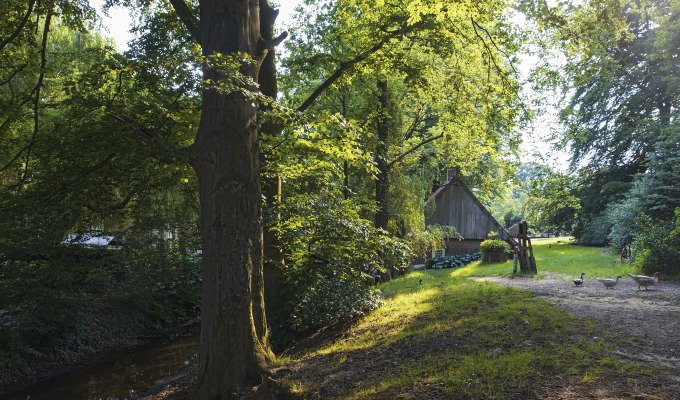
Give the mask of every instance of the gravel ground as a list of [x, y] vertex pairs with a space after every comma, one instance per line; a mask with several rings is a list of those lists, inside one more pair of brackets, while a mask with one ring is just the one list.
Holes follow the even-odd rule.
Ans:
[[585, 276], [583, 287], [576, 287], [572, 281], [575, 277], [556, 275], [549, 275], [545, 278], [537, 279], [526, 277], [496, 277], [474, 278], [531, 291], [559, 307], [567, 308], [580, 317], [601, 322], [616, 336], [625, 339], [631, 344], [616, 350], [620, 355], [634, 360], [655, 363], [668, 368], [675, 380], [680, 382], [680, 284], [676, 282], [660, 282], [646, 290], [638, 290], [638, 285], [630, 278], [626, 276], [612, 289], [606, 289], [603, 284], [591, 277]]

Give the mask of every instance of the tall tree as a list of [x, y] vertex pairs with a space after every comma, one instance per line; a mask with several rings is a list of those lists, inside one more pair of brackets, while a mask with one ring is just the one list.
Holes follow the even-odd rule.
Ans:
[[[567, 136], [572, 149], [575, 163], [588, 157], [590, 165], [609, 167], [644, 163], [663, 127], [669, 124], [672, 105], [678, 99], [678, 89], [669, 81], [674, 73], [664, 59], [668, 56], [666, 46], [659, 47], [657, 39], [659, 29], [655, 27], [668, 13], [668, 5], [663, 2], [627, 2], [613, 12], [621, 13], [617, 16], [629, 26], [624, 37], [611, 43], [600, 52], [596, 50], [581, 55], [569, 68], [573, 75], [574, 91], [568, 106], [562, 111], [562, 117], [569, 128]], [[600, 34], [599, 30], [588, 34]]]
[[563, 173], [553, 171], [546, 167], [536, 166], [532, 178], [528, 183], [530, 187], [530, 199], [525, 203], [523, 211], [528, 219], [539, 231], [550, 234], [571, 234], [573, 226], [580, 208], [579, 199], [574, 196], [576, 179]]
[[[389, 204], [393, 196], [390, 181], [400, 174], [407, 174], [420, 169], [419, 164], [428, 157], [437, 156], [443, 166], [456, 166], [469, 176], [483, 170], [486, 184], [502, 176], [501, 154], [511, 153], [517, 142], [512, 131], [520, 110], [509, 57], [516, 49], [515, 38], [501, 15], [508, 5], [504, 2], [446, 5], [432, 1], [369, 2], [340, 1], [319, 3], [309, 11], [307, 22], [293, 36], [290, 46], [292, 53], [285, 64], [289, 69], [290, 89], [287, 93], [292, 102], [318, 92], [314, 89], [330, 82], [334, 84], [319, 97], [313, 108], [341, 111], [349, 118], [356, 120], [370, 132], [362, 146], [374, 155], [376, 169], [373, 195], [377, 210], [374, 218], [376, 227], [391, 231], [391, 219], [400, 213]], [[337, 64], [346, 71], [339, 80]]]
[[[192, 261], [169, 255], [168, 247], [150, 248], [149, 243], [168, 244], [159, 239], [159, 232], [180, 233], [181, 244], [190, 249], [189, 236], [197, 237], [196, 221], [197, 209], [187, 193], [195, 189], [193, 171], [186, 165], [170, 167], [150, 157], [134, 136], [125, 134], [106, 112], [117, 102], [146, 103], [145, 114], [152, 114], [162, 108], [173, 113], [173, 101], [135, 85], [134, 71], [113, 48], [113, 41], [89, 30], [89, 20], [94, 14], [84, 1], [7, 1], [0, 5], [4, 19], [0, 27], [0, 175], [0, 285], [12, 289], [3, 291], [1, 302], [15, 324], [1, 327], [3, 364], [10, 358], [14, 366], [55, 359], [66, 362], [75, 355], [101, 348], [103, 338], [114, 336], [133, 326], [139, 329], [170, 321], [195, 305], [192, 293], [198, 297], [198, 278], [193, 276]], [[125, 248], [114, 253], [61, 245], [68, 234], [98, 231], [114, 234], [125, 243]], [[3, 369], [3, 381], [9, 374], [14, 380], [29, 372], [29, 367]], [[166, 125], [157, 127], [157, 133], [173, 132], [176, 145], [187, 138]], [[134, 300], [118, 315], [117, 306], [127, 297]], [[172, 98], [181, 109], [191, 103]]]
[[[548, 1], [523, 2], [530, 14], [538, 17], [539, 24], [549, 33], [564, 52], [566, 63], [561, 74], [566, 103], [560, 115], [566, 129], [562, 144], [571, 151], [573, 169], [581, 168], [579, 191], [582, 207], [575, 233], [584, 243], [594, 239], [602, 243], [614, 220], [649, 212], [668, 220], [673, 213], [674, 204], [672, 190], [662, 189], [672, 187], [678, 181], [664, 163], [659, 163], [661, 153], [666, 155], [675, 120], [675, 114], [680, 96], [676, 58], [678, 54], [678, 19], [680, 4], [676, 1], [631, 0], [627, 1], [592, 0], [583, 2], [564, 2], [550, 6]], [[633, 203], [640, 207], [636, 212], [618, 212], [623, 209], [630, 210]], [[634, 220], [620, 221], [626, 226], [632, 226]], [[650, 184], [658, 173], [658, 184]], [[646, 199], [639, 199], [641, 193], [646, 193]], [[648, 182], [642, 186], [637, 181]]]
[[[122, 88], [115, 78], [120, 59], [112, 51], [112, 43], [84, 30], [85, 16], [93, 10], [79, 8], [68, 2], [55, 3], [45, 2], [38, 7], [24, 9], [26, 25], [12, 25], [12, 31], [1, 30], [4, 41], [2, 52], [4, 65], [0, 87], [0, 105], [2, 121], [0, 128], [0, 186], [3, 192], [1, 204], [3, 214], [14, 217], [3, 221], [2, 236], [13, 235], [19, 241], [41, 240], [45, 245], [60, 243], [67, 231], [77, 229], [91, 220], [99, 224], [117, 214], [127, 205], [142, 202], [146, 191], [150, 198], [156, 194], [157, 184], [169, 177], [161, 172], [154, 178], [143, 177], [142, 170], [160, 172], [152, 162], [142, 162], [125, 150], [129, 142], [112, 137], [109, 130], [111, 124], [102, 122], [102, 103]], [[75, 24], [73, 13], [84, 19]], [[10, 223], [15, 218], [23, 224]]]
[[232, 80], [236, 86], [220, 91], [218, 86], [207, 87], [202, 93], [201, 117], [190, 161], [197, 174], [201, 205], [201, 220], [203, 259], [202, 309], [198, 383], [194, 395], [198, 399], [223, 399], [237, 396], [240, 388], [260, 381], [272, 357], [268, 342], [263, 297], [263, 239], [259, 152], [257, 125], [257, 107], [246, 93], [256, 90], [260, 67], [273, 43], [262, 38], [260, 26], [261, 8], [258, 2], [203, 0], [199, 2], [200, 16], [198, 22], [182, 0], [172, 0], [173, 7], [199, 44], [205, 57], [221, 56], [238, 61], [237, 70], [229, 71], [230, 76], [208, 64], [203, 69], [203, 81], [219, 83]]
[[[135, 61], [148, 64], [138, 70], [147, 82], [138, 86], [140, 97], [154, 94], [167, 96], [175, 88], [175, 101], [164, 104], [149, 102], [130, 103], [137, 107], [130, 117], [121, 103], [110, 102], [113, 118], [145, 140], [150, 152], [165, 162], [190, 164], [196, 172], [200, 199], [203, 257], [202, 326], [199, 377], [195, 397], [202, 399], [236, 397], [240, 388], [260, 381], [272, 356], [267, 339], [267, 329], [262, 296], [262, 220], [258, 136], [257, 84], [260, 66], [276, 40], [264, 40], [260, 29], [261, 7], [257, 2], [206, 0], [194, 5], [178, 0], [170, 1], [184, 26], [178, 26], [160, 2], [141, 0], [134, 2], [143, 11], [155, 11], [146, 28], [156, 32], [141, 39], [149, 41], [163, 38], [159, 31], [192, 37], [199, 46], [205, 60], [202, 71], [201, 115], [194, 143], [188, 146], [183, 139], [166, 140], [168, 125], [177, 126], [177, 109], [193, 88], [196, 60], [184, 59], [180, 67], [168, 68], [168, 76], [175, 78], [184, 70], [186, 80], [175, 85], [159, 78], [157, 88], [149, 84], [161, 67], [151, 63], [154, 53], [139, 57]], [[3, 135], [14, 135], [17, 129], [32, 134], [21, 136], [23, 143], [12, 144], [11, 155], [0, 167], [17, 194], [34, 189], [43, 175], [36, 173], [38, 140], [48, 127], [43, 108], [59, 98], [46, 97], [48, 86], [50, 39], [58, 16], [74, 26], [85, 28], [86, 18], [93, 18], [95, 12], [83, 1], [56, 0], [37, 2], [3, 2], [2, 8], [11, 18], [10, 24], [1, 23], [0, 50], [14, 57], [2, 57], [3, 68], [3, 124], [0, 128]], [[120, 154], [113, 151], [80, 172], [81, 178], [110, 165]], [[192, 130], [192, 120], [188, 118], [183, 128], [185, 132]], [[145, 118], [162, 110], [160, 121]], [[17, 56], [35, 51], [41, 56], [21, 58]], [[127, 199], [133, 191], [120, 193], [121, 202]], [[42, 34], [37, 41], [33, 35], [36, 25]], [[63, 224], [59, 237], [74, 222]], [[111, 75], [123, 76], [125, 72], [112, 69]], [[70, 90], [83, 89], [75, 81]], [[110, 1], [130, 5], [129, 1]], [[125, 87], [122, 78], [118, 87]]]

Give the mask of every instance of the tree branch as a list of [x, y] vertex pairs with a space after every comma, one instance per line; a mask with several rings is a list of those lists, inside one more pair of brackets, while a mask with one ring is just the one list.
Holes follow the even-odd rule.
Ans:
[[278, 36], [274, 38], [273, 39], [270, 43], [270, 49], [271, 49], [278, 46], [279, 45], [287, 38], [289, 32], [285, 31]]
[[27, 145], [18, 152], [7, 164], [0, 168], [0, 172], [3, 172], [11, 166], [16, 160], [20, 158], [24, 151], [26, 151], [29, 147], [31, 145]]
[[74, 178], [67, 181], [61, 183], [58, 190], [48, 192], [42, 199], [43, 202], [49, 201], [54, 197], [60, 193], [64, 193], [71, 190], [71, 186], [75, 184], [89, 175], [99, 170], [108, 164], [111, 160], [118, 155], [115, 153], [109, 153], [107, 157], [102, 160], [91, 166], [85, 167], [80, 168], [81, 171], [79, 175]]
[[[5, 81], [0, 82], [0, 85], [10, 84], [13, 78], [18, 74], [24, 70], [27, 66], [27, 64], [23, 64], [14, 70], [8, 77]], [[1, 48], [0, 50], [1, 52]]]
[[88, 209], [93, 212], [102, 214], [106, 212], [116, 211], [124, 209], [127, 206], [134, 196], [136, 192], [132, 190], [125, 198], [118, 202], [107, 207], [103, 207], [99, 206], [94, 203], [88, 203], [83, 205]]
[[[14, 111], [18, 110], [30, 101], [31, 101], [36, 90], [35, 86], [32, 91], [28, 94], [25, 99], [16, 105], [12, 111], [7, 113], [8, 115], [4, 122], [0, 126], [0, 137], [5, 133], [8, 126], [15, 118], [14, 114], [16, 114]], [[13, 92], [12, 86], [10, 82], [10, 91]], [[14, 93], [12, 93], [12, 98], [15, 98]]]
[[409, 140], [418, 129], [419, 125], [426, 120], [427, 111], [417, 110], [413, 113], [415, 114], [414, 118], [412, 122], [402, 136], [404, 141]]
[[158, 152], [157, 159], [162, 162], [168, 164], [187, 163], [194, 156], [190, 146], [186, 148], [179, 149], [167, 142], [157, 135], [150, 129], [141, 126], [137, 121], [130, 117], [122, 114], [116, 114], [109, 111], [109, 115], [117, 121], [129, 127], [142, 138], [151, 144], [154, 150]]
[[429, 138], [419, 143], [410, 149], [404, 152], [395, 158], [395, 159], [388, 163], [388, 168], [392, 168], [395, 164], [401, 161], [404, 157], [418, 149], [426, 144], [438, 139], [442, 138], [444, 135], [442, 132], [442, 134], [435, 136]]
[[40, 72], [35, 88], [35, 92], [33, 112], [33, 117], [34, 123], [32, 136], [26, 150], [26, 156], [24, 170], [20, 179], [17, 185], [17, 193], [20, 192], [27, 178], [28, 174], [32, 148], [39, 130], [39, 117], [41, 94], [41, 90], [43, 83], [47, 62], [47, 45], [51, 23], [51, 19], [54, 11], [51, 8], [47, 13], [45, 19], [42, 38], [41, 49]]
[[301, 112], [304, 111], [329, 87], [338, 79], [343, 75], [343, 73], [355, 65], [367, 59], [371, 55], [381, 49], [389, 40], [416, 28], [420, 24], [416, 24], [411, 26], [401, 28], [394, 31], [390, 32], [377, 43], [368, 49], [348, 61], [341, 62], [337, 70], [330, 76], [319, 86], [313, 92], [296, 110]]
[[[481, 40], [483, 45], [486, 50], [488, 55], [496, 69], [500, 72], [504, 72], [503, 71], [496, 62], [495, 58], [483, 37], [478, 33], [478, 28], [485, 32], [491, 43], [496, 50], [501, 53], [509, 60], [510, 58], [508, 54], [504, 50], [500, 49], [493, 39], [491, 35], [488, 30], [479, 24], [471, 17], [470, 19], [472, 23], [476, 36]], [[513, 64], [510, 62], [509, 64], [513, 72], [517, 73], [516, 69], [515, 69]]]
[[4, 48], [4, 47], [18, 36], [25, 26], [31, 15], [33, 11], [34, 3], [35, 5], [36, 0], [29, 0], [28, 9], [26, 13], [15, 31], [8, 37], [0, 42], [0, 53]]
[[169, 0], [174, 9], [181, 21], [182, 21], [198, 44], [202, 45], [202, 40], [198, 22], [191, 10], [187, 5], [184, 0]]

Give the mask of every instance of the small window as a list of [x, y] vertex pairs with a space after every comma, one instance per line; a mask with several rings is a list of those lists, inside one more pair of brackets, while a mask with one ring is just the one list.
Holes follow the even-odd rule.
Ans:
[[437, 250], [433, 250], [433, 258], [442, 257], [445, 255], [445, 250], [443, 249], [439, 249]]

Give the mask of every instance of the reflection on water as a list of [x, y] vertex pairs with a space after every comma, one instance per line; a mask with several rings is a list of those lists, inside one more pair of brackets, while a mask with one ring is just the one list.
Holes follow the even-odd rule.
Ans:
[[199, 325], [195, 325], [169, 338], [156, 341], [143, 348], [116, 353], [72, 376], [59, 377], [52, 381], [39, 385], [6, 399], [9, 400], [133, 400], [150, 388], [162, 381], [176, 375], [188, 366], [197, 362]]

